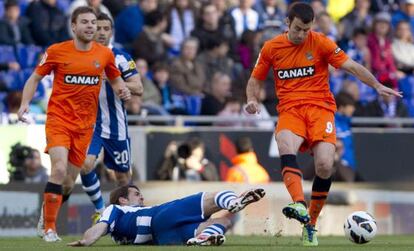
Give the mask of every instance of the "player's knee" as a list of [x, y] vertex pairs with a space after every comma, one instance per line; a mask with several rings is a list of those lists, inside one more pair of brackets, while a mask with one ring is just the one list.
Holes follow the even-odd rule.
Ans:
[[331, 177], [331, 176], [333, 172], [333, 160], [332, 160], [329, 158], [322, 158], [315, 161], [315, 169], [316, 167], [315, 173], [320, 177], [325, 179]]
[[89, 174], [92, 170], [93, 172], [94, 167], [94, 163], [95, 161], [90, 160], [87, 158], [82, 166], [81, 170], [81, 174], [84, 175]]
[[277, 143], [280, 155], [281, 154], [295, 154], [293, 147], [293, 146], [285, 137], [277, 135], [276, 138]]
[[67, 173], [67, 167], [64, 161], [57, 161], [53, 163], [51, 171], [51, 177], [56, 178], [54, 179], [62, 180], [62, 183]]

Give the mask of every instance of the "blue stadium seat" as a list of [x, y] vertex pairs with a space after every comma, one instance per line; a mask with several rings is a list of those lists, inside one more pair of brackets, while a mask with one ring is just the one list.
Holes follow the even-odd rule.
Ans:
[[4, 81], [4, 83], [6, 83], [7, 88], [11, 91], [20, 90], [24, 89], [23, 88], [24, 83], [21, 83], [21, 77], [19, 72], [13, 71], [9, 71], [5, 72], [0, 72], [0, 81]]
[[57, 0], [57, 7], [65, 13], [66, 13], [66, 12], [68, 9], [72, 1], [68, 0]]
[[0, 18], [2, 18], [4, 14], [4, 1], [0, 0]]
[[29, 0], [19, 0], [19, 4], [21, 16], [22, 14], [23, 16], [27, 8], [31, 1]]
[[16, 58], [15, 52], [13, 46], [4, 45], [0, 45], [0, 63], [15, 62], [17, 61]]
[[18, 44], [17, 49], [18, 61], [22, 69], [31, 68], [35, 67], [39, 61], [40, 60], [40, 56], [43, 51], [42, 47], [37, 46], [33, 45], [26, 45]]

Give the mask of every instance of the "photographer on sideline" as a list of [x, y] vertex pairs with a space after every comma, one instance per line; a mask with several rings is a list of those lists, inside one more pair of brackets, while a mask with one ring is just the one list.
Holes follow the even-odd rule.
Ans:
[[27, 183], [47, 183], [48, 177], [46, 170], [42, 165], [39, 151], [28, 146], [22, 145], [18, 143], [13, 146], [9, 155], [9, 166], [10, 180], [11, 182], [15, 181]]
[[214, 164], [204, 157], [205, 147], [201, 139], [195, 137], [181, 144], [178, 144], [174, 141], [170, 143], [167, 147], [164, 155], [164, 159], [157, 173], [160, 180], [170, 180], [177, 181], [181, 180], [194, 181], [219, 181], [219, 176], [217, 170]]

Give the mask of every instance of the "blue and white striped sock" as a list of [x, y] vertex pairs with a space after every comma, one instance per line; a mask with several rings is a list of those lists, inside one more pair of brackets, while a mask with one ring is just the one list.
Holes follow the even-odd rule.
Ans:
[[237, 195], [232, 191], [222, 191], [218, 193], [217, 194], [214, 199], [216, 205], [221, 208], [223, 209], [227, 209], [229, 208], [229, 204], [232, 200], [237, 198]]
[[90, 199], [94, 205], [97, 212], [103, 213], [104, 209], [105, 209], [100, 187], [100, 182], [94, 170], [88, 174], [84, 175], [81, 175], [82, 186], [84, 190], [88, 195]]
[[226, 229], [223, 225], [216, 223], [217, 224], [213, 224], [207, 227], [202, 231], [200, 235], [206, 236], [215, 235], [219, 234], [224, 235], [225, 231], [226, 233]]

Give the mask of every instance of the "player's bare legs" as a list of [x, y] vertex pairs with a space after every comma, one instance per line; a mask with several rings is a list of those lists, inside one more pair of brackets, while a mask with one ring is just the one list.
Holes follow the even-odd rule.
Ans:
[[285, 216], [289, 218], [293, 218], [297, 220], [302, 223], [307, 223], [309, 220], [309, 216], [307, 212], [303, 189], [302, 184], [302, 173], [297, 163], [296, 156], [297, 153], [304, 140], [303, 138], [295, 134], [289, 130], [280, 130], [276, 135], [276, 140], [278, 145], [279, 151], [281, 158], [281, 168], [283, 180], [288, 191], [293, 201], [294, 202], [285, 207], [282, 211]]
[[310, 206], [309, 207], [310, 220], [309, 224], [305, 225], [303, 229], [303, 244], [307, 246], [318, 246], [318, 241], [316, 235], [315, 225], [318, 217], [324, 205], [328, 195], [330, 187], [332, 182], [331, 177], [333, 173], [333, 166], [335, 150], [335, 146], [333, 144], [325, 142], [319, 142], [312, 149], [314, 154], [315, 168], [315, 172], [316, 174], [313, 182]]
[[45, 230], [44, 234], [43, 239], [48, 242], [54, 242], [62, 240], [56, 235], [56, 221], [59, 210], [61, 205], [62, 197], [62, 185], [66, 175], [68, 162], [68, 149], [64, 147], [56, 146], [58, 147], [52, 147], [48, 150], [51, 161], [51, 174], [45, 188], [44, 197], [43, 210], [44, 230]]
[[231, 225], [231, 218], [233, 214], [240, 211], [250, 204], [258, 201], [265, 196], [264, 190], [260, 188], [246, 191], [239, 196], [237, 196], [233, 191], [224, 191], [213, 193], [204, 193], [203, 200], [203, 213], [206, 218], [223, 209], [228, 211], [226, 215], [219, 218], [211, 219], [199, 225], [196, 236], [187, 241], [187, 245], [191, 245], [208, 246], [215, 245], [217, 246], [223, 244], [225, 240], [224, 234]]

